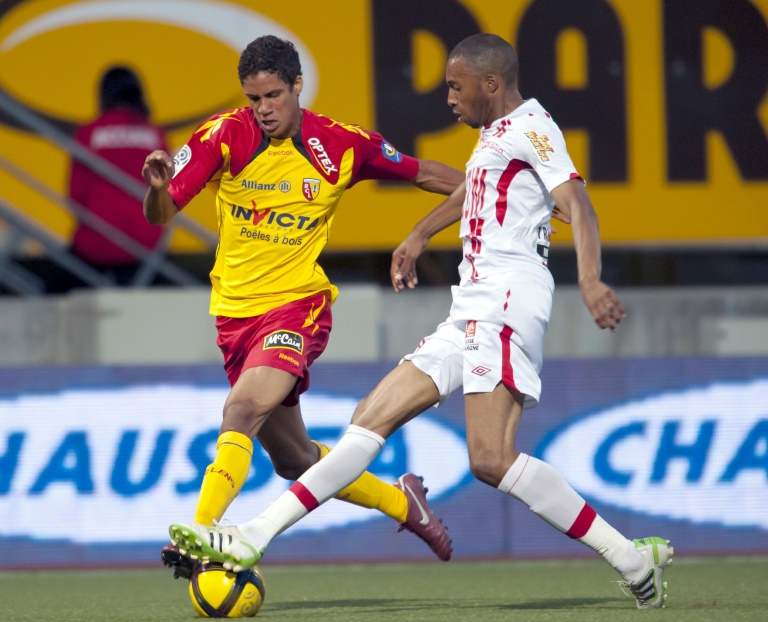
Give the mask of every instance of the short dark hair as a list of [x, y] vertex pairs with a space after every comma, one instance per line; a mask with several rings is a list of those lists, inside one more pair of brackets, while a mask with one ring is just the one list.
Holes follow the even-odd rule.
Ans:
[[284, 40], [272, 35], [267, 35], [258, 38], [249, 43], [241, 55], [238, 67], [238, 73], [241, 84], [247, 77], [264, 72], [277, 74], [279, 78], [292, 87], [297, 77], [302, 74], [298, 52], [292, 42]]
[[512, 45], [498, 35], [487, 33], [481, 33], [467, 37], [455, 46], [449, 55], [449, 60], [460, 57], [467, 63], [472, 71], [480, 76], [491, 73], [499, 75], [508, 83], [516, 83], [518, 73], [518, 62], [517, 55]]
[[142, 85], [137, 75], [129, 68], [122, 66], [115, 66], [108, 69], [102, 77], [100, 87], [100, 107], [102, 112], [112, 109], [121, 108], [130, 110], [148, 118], [150, 113], [144, 98]]

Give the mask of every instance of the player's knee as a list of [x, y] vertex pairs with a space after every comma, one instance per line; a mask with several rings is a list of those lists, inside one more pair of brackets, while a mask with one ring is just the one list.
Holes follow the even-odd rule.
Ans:
[[500, 484], [504, 474], [503, 467], [498, 459], [489, 453], [483, 453], [479, 456], [470, 456], [470, 470], [476, 479], [486, 484], [495, 488]]
[[301, 465], [291, 464], [278, 464], [273, 465], [276, 474], [280, 477], [287, 480], [297, 480], [307, 469]]
[[368, 396], [360, 400], [357, 405], [354, 411], [351, 421], [352, 424], [359, 425], [361, 420], [365, 418], [370, 400]]
[[317, 460], [317, 455], [303, 454], [301, 455], [291, 456], [290, 458], [282, 457], [277, 457], [272, 460], [274, 470], [277, 475], [282, 478], [288, 480], [295, 480], [302, 476], [310, 467], [314, 465]]
[[225, 405], [223, 415], [222, 431], [226, 431], [231, 430], [240, 432], [251, 438], [253, 438], [270, 411], [266, 409], [259, 404], [251, 400], [233, 400]]

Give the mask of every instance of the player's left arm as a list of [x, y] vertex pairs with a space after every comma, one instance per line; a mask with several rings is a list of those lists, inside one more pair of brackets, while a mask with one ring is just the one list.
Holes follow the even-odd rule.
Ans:
[[390, 277], [394, 290], [399, 293], [406, 287], [413, 289], [419, 283], [416, 271], [416, 261], [423, 251], [428, 245], [433, 235], [460, 221], [466, 189], [463, 181], [451, 195], [418, 222], [408, 236], [393, 252], [390, 270]]
[[601, 254], [598, 218], [582, 179], [571, 179], [552, 189], [551, 195], [563, 213], [570, 215], [577, 258], [578, 280], [583, 299], [595, 321], [601, 329], [608, 328], [614, 332], [626, 314], [616, 293], [601, 280]]
[[463, 172], [437, 161], [418, 159], [419, 166], [417, 176], [411, 181], [415, 186], [423, 190], [445, 195], [450, 195], [465, 181], [465, 175]]
[[350, 187], [361, 180], [366, 179], [406, 181], [426, 191], [450, 196], [464, 181], [465, 173], [438, 161], [419, 159], [401, 153], [379, 133], [360, 129], [355, 137], [355, 168]]

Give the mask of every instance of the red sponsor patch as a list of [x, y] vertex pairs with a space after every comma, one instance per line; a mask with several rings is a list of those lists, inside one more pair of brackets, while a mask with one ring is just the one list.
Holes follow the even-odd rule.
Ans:
[[471, 320], [467, 322], [465, 332], [465, 338], [470, 338], [475, 336], [476, 332], [476, 321]]

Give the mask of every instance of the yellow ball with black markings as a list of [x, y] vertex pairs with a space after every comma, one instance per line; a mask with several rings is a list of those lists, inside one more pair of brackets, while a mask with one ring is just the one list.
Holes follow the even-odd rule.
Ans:
[[190, 579], [189, 592], [193, 606], [200, 617], [215, 618], [242, 618], [255, 616], [263, 605], [265, 594], [265, 586], [262, 574], [256, 566], [236, 573], [225, 570], [221, 564], [213, 562], [207, 562], [199, 565], [194, 571]]

